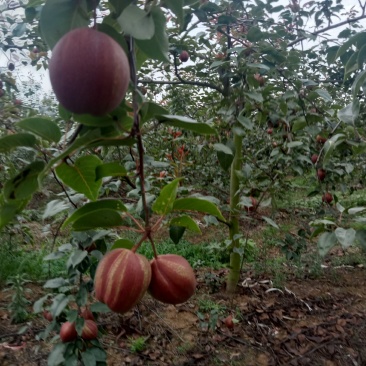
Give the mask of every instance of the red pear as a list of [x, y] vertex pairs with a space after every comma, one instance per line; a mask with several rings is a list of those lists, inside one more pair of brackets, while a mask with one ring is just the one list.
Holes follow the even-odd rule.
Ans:
[[194, 294], [196, 286], [196, 279], [193, 269], [185, 258], [181, 256], [173, 254], [166, 254], [164, 255], [160, 255], [151, 261], [152, 276], [149, 291], [154, 298], [162, 302], [170, 304], [179, 304], [185, 302]]
[[71, 112], [81, 114], [104, 115], [115, 109], [124, 98], [129, 85], [130, 77], [129, 63], [126, 54], [118, 43], [112, 38], [106, 34], [90, 28], [78, 28], [69, 32], [60, 39], [54, 47], [49, 65], [50, 78], [52, 86], [57, 98], [62, 105]]

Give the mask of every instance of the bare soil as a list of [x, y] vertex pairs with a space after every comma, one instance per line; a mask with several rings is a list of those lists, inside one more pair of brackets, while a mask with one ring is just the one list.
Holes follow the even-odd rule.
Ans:
[[[280, 289], [274, 288], [271, 278], [264, 276], [256, 277], [251, 271], [243, 272], [237, 293], [229, 297], [223, 289], [226, 270], [200, 269], [197, 273], [198, 283], [196, 295], [188, 302], [179, 306], [161, 304], [147, 295], [135, 309], [124, 315], [110, 313], [100, 315], [97, 321], [100, 329], [100, 338], [108, 354], [108, 366], [136, 365], [166, 366], [211, 365], [243, 365], [247, 366], [288, 365], [334, 366], [339, 365], [359, 366], [366, 365], [366, 272], [363, 267], [325, 268], [317, 279], [298, 279], [291, 275]], [[47, 358], [53, 344], [37, 340], [36, 335], [47, 326], [47, 321], [39, 314], [28, 322], [28, 331], [21, 336], [16, 333], [24, 324], [11, 324], [7, 306], [9, 302], [8, 292], [1, 292], [0, 297], [0, 366], [47, 365]], [[41, 285], [29, 284], [31, 289], [30, 300], [35, 301], [43, 294]], [[145, 337], [145, 348], [138, 352], [132, 352], [131, 347], [139, 337]], [[235, 325], [225, 324], [225, 320], [229, 315], [233, 316]]]

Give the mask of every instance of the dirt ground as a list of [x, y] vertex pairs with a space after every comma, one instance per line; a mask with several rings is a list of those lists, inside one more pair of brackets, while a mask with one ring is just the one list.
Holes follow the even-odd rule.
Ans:
[[[237, 294], [230, 296], [225, 294], [223, 286], [226, 270], [215, 271], [200, 268], [197, 273], [198, 284], [195, 296], [185, 304], [178, 306], [161, 304], [147, 295], [133, 311], [123, 315], [109, 313], [100, 315], [97, 321], [100, 332], [100, 339], [107, 351], [109, 366], [160, 365], [186, 366], [191, 365], [244, 365], [248, 366], [289, 365], [333, 366], [338, 365], [361, 366], [366, 364], [366, 272], [363, 267], [325, 268], [318, 279], [298, 279], [291, 275], [280, 289], [274, 288], [271, 279], [265, 276], [255, 277], [251, 271], [243, 272]], [[35, 316], [29, 323], [28, 331], [20, 337], [16, 332], [25, 324], [11, 325], [7, 308], [9, 292], [1, 292], [0, 297], [0, 366], [47, 365], [47, 357], [52, 346], [51, 341], [45, 342], [36, 340], [36, 335], [47, 326], [47, 321], [40, 315]], [[41, 286], [30, 284], [30, 298], [33, 302], [40, 297], [43, 291]], [[131, 345], [143, 336], [144, 350], [132, 352]], [[230, 314], [234, 319], [234, 324], [230, 322]]]

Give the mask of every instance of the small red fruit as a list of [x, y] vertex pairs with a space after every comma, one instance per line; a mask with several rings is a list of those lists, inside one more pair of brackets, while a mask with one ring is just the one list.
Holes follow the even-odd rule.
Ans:
[[47, 320], [51, 322], [53, 320], [53, 316], [52, 316], [51, 312], [50, 312], [46, 310], [44, 310], [43, 315], [43, 317]]
[[196, 279], [193, 269], [185, 258], [181, 256], [173, 254], [167, 254], [163, 255], [159, 255], [151, 261], [152, 276], [149, 288], [149, 293], [156, 299], [162, 302], [170, 304], [179, 304], [185, 302], [194, 294], [196, 286]]
[[254, 209], [256, 209], [258, 204], [257, 200], [253, 197], [250, 197], [250, 201], [251, 199], [252, 206], [248, 207], [249, 206], [244, 206], [244, 207], [248, 212], [252, 212], [256, 210]]
[[189, 53], [186, 51], [184, 50], [180, 53], [179, 58], [181, 62], [187, 62], [189, 58]]
[[125, 313], [135, 306], [144, 295], [150, 283], [151, 277], [151, 268], [147, 258], [130, 250], [123, 248], [113, 250], [104, 256], [97, 268], [94, 280], [95, 295], [98, 300], [104, 303], [113, 311], [119, 313]]
[[68, 342], [74, 341], [77, 337], [77, 333], [75, 325], [75, 323], [73, 323], [66, 321], [68, 322], [63, 323], [60, 330], [60, 337], [63, 343]]
[[320, 144], [324, 144], [327, 140], [328, 139], [319, 135], [316, 136], [316, 141]]
[[227, 328], [232, 329], [234, 328], [233, 316], [231, 314], [224, 319], [224, 324], [225, 324]]
[[22, 101], [18, 99], [15, 99], [14, 101], [14, 105], [20, 106], [21, 104], [22, 106]]
[[273, 128], [268, 128], [267, 130], [267, 134], [272, 135], [273, 133]]
[[83, 310], [80, 316], [86, 320], [91, 320], [95, 321], [94, 315], [93, 314], [90, 310], [86, 308], [86, 309]]
[[36, 54], [39, 53], [39, 49], [36, 47], [34, 47], [32, 51], [32, 52]]
[[316, 163], [318, 160], [318, 155], [317, 154], [313, 154], [311, 157], [311, 160], [313, 164], [317, 164]]
[[326, 171], [323, 169], [318, 169], [317, 172], [317, 176], [320, 181], [323, 181], [325, 179], [326, 175]]
[[265, 84], [265, 78], [259, 74], [257, 73], [253, 75], [255, 76], [254, 77], [258, 82], [260, 86], [264, 86]]
[[95, 321], [88, 319], [86, 319], [83, 327], [81, 337], [85, 340], [92, 340], [97, 338], [98, 336], [98, 328], [96, 323], [95, 322]]
[[322, 202], [329, 204], [333, 201], [333, 197], [331, 193], [327, 192], [322, 196]]
[[130, 77], [129, 63], [126, 54], [118, 43], [112, 38], [106, 34], [90, 28], [78, 28], [69, 32], [60, 39], [53, 49], [51, 59], [49, 63], [49, 71], [51, 83], [57, 98], [62, 105], [71, 112], [81, 114], [104, 115], [114, 110], [124, 98], [129, 85]]

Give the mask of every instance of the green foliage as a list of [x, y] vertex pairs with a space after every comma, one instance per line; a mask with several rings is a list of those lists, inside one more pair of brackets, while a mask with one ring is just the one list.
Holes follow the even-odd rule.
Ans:
[[22, 323], [26, 321], [30, 316], [27, 310], [28, 305], [29, 307], [30, 301], [24, 296], [32, 290], [25, 287], [30, 281], [26, 279], [26, 275], [22, 274], [22, 275], [18, 274], [9, 278], [6, 282], [6, 285], [10, 287], [5, 290], [12, 292], [8, 297], [10, 298], [8, 309], [11, 315], [11, 321], [14, 323]]
[[131, 338], [133, 337], [129, 338], [130, 344], [130, 351], [134, 353], [142, 352], [145, 349], [146, 345], [146, 340], [148, 340], [144, 337]]

